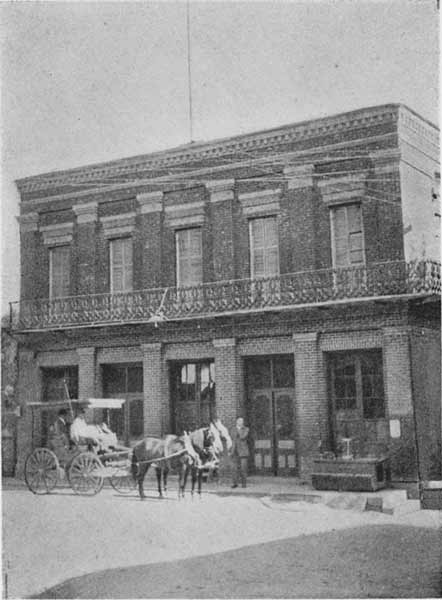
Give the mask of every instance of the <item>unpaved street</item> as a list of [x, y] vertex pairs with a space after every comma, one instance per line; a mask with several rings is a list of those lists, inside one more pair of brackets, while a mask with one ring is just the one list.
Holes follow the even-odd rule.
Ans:
[[424, 598], [439, 597], [441, 592], [439, 538], [438, 533], [430, 529], [393, 525], [369, 525], [337, 532], [333, 531], [264, 543], [222, 553], [170, 562], [100, 572], [72, 580], [45, 592], [42, 597], [49, 598], [248, 598], [353, 598], [381, 597]]
[[[25, 489], [3, 491], [4, 557], [9, 597], [28, 597], [73, 578], [108, 570], [141, 567], [139, 575], [129, 570], [124, 577], [116, 574], [114, 597], [124, 597], [173, 595], [181, 597], [214, 596], [269, 596], [269, 582], [280, 597], [306, 596], [307, 589], [292, 587], [292, 583], [313, 576], [316, 568], [323, 584], [341, 577], [340, 568], [357, 577], [350, 560], [356, 549], [365, 552], [364, 540], [370, 531], [382, 535], [382, 547], [388, 547], [389, 529], [383, 535], [383, 526], [391, 524], [395, 532], [391, 546], [397, 546], [402, 534], [409, 540], [420, 537], [420, 544], [410, 545], [415, 551], [398, 557], [390, 551], [383, 554], [382, 564], [389, 560], [401, 568], [423, 555], [423, 548], [430, 546], [424, 577], [434, 589], [437, 566], [437, 555], [440, 551], [438, 522], [419, 514], [414, 518], [394, 518], [383, 514], [331, 509], [321, 504], [298, 503], [266, 505], [257, 497], [222, 497], [208, 493], [200, 500], [178, 501], [175, 496], [160, 502], [153, 491], [147, 501], [141, 503], [135, 495], [121, 496], [109, 488], [92, 498], [78, 497], [66, 488], [49, 496], [34, 496]], [[72, 597], [111, 597], [111, 589], [103, 587], [116, 573], [89, 582], [70, 593]], [[373, 541], [367, 554], [364, 590], [370, 589], [370, 581], [375, 581], [381, 562], [370, 563], [376, 556], [376, 545]], [[337, 556], [332, 568], [322, 569], [329, 563], [326, 548]], [[290, 580], [287, 574], [293, 570], [303, 572], [303, 578]], [[301, 537], [328, 531], [332, 537]], [[388, 563], [381, 571], [388, 589]], [[173, 562], [200, 557], [195, 564]], [[425, 525], [424, 529], [409, 526], [412, 522]], [[396, 569], [390, 577], [400, 579], [400, 572]], [[150, 571], [142, 568], [164, 562]], [[340, 530], [347, 530], [348, 537], [341, 537]], [[156, 568], [163, 577], [153, 576]], [[156, 586], [160, 579], [167, 587]], [[130, 587], [138, 581], [142, 588]], [[337, 541], [341, 545], [331, 550]], [[227, 555], [213, 556], [224, 551]], [[329, 538], [331, 546], [324, 543]]]

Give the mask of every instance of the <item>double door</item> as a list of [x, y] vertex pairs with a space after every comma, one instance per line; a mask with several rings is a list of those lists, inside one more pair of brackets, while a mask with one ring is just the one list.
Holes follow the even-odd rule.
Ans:
[[295, 469], [295, 452], [293, 410], [293, 390], [284, 388], [280, 389], [256, 389], [252, 394], [251, 398], [253, 409], [254, 466], [257, 472], [265, 472], [275, 475], [284, 475], [293, 474]]
[[248, 397], [248, 418], [251, 429], [251, 465], [256, 473], [279, 475], [294, 475], [296, 466], [295, 443], [294, 400], [294, 374], [293, 357], [289, 355], [278, 355], [280, 356], [252, 358], [247, 361]]

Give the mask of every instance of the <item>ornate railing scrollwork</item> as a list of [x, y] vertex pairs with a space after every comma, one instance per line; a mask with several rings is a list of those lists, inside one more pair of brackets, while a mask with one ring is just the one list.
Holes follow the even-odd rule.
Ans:
[[441, 291], [440, 263], [429, 261], [391, 261], [350, 268], [316, 270], [285, 274], [275, 277], [214, 282], [188, 287], [178, 287], [165, 289], [160, 288], [113, 294], [104, 294], [24, 301], [11, 304], [11, 326], [17, 330], [48, 329], [78, 326], [116, 324], [136, 322], [152, 322], [152, 317], [161, 313], [161, 319], [172, 320], [219, 315], [238, 312], [255, 311], [356, 299], [395, 296], [440, 295]]

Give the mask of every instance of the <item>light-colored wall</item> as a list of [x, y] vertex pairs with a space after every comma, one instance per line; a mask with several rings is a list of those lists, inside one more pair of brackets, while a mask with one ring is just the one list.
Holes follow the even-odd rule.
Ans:
[[439, 157], [439, 136], [436, 128], [404, 107], [401, 107], [399, 126], [399, 144], [401, 156], [400, 169], [404, 238], [404, 248], [405, 260], [421, 259], [440, 260], [440, 219], [435, 213], [440, 211], [439, 202], [433, 199], [433, 193], [436, 189], [436, 173], [440, 172]]

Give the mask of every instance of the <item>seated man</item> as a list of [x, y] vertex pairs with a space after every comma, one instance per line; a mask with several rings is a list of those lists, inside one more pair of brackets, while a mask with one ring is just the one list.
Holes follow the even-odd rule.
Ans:
[[85, 412], [82, 408], [77, 414], [77, 416], [71, 426], [71, 438], [76, 444], [87, 443], [97, 447], [98, 450], [116, 449], [118, 446], [118, 441], [116, 435], [112, 432], [110, 430], [104, 422], [101, 426], [91, 425], [87, 425], [85, 418]]
[[49, 447], [57, 456], [60, 462], [63, 463], [68, 461], [70, 457], [71, 442], [69, 436], [69, 425], [67, 421], [67, 410], [63, 408], [58, 411], [58, 415], [56, 420], [50, 428], [48, 442]]

